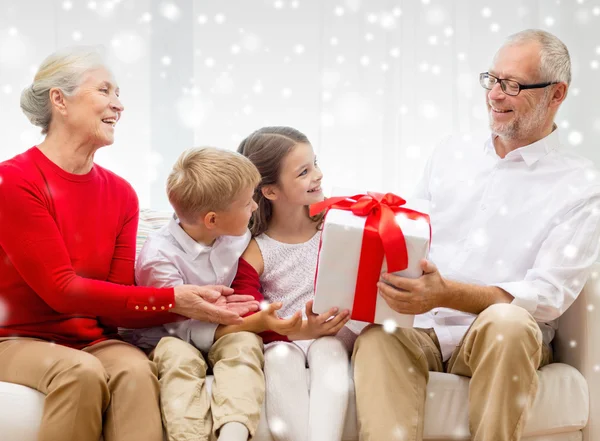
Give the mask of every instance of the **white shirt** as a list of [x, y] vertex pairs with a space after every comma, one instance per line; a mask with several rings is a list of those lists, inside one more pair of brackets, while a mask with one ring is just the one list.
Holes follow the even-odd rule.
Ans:
[[[135, 272], [136, 284], [157, 287], [171, 287], [184, 284], [202, 285], [221, 285], [230, 286], [237, 272], [238, 261], [250, 241], [250, 231], [242, 236], [220, 236], [211, 247], [198, 243], [183, 230], [176, 219], [172, 219], [167, 225], [149, 235], [138, 256]], [[142, 348], [152, 348], [165, 336], [173, 335], [192, 343], [200, 350], [208, 352], [213, 343], [217, 324], [197, 321], [190, 319], [157, 327], [127, 331], [125, 335], [127, 340]]]
[[[571, 152], [560, 145], [558, 128], [544, 139], [511, 152], [502, 160], [496, 153], [490, 136], [453, 138], [441, 144], [429, 160], [423, 178], [416, 191], [416, 196], [431, 200], [432, 242], [430, 256], [444, 278], [472, 284], [498, 286], [515, 297], [512, 303], [525, 309], [539, 322], [546, 344], [552, 340], [556, 327], [556, 320], [576, 299], [587, 279], [592, 265], [598, 257], [600, 232], [600, 184], [591, 162]], [[474, 320], [475, 315], [442, 308], [437, 308], [416, 318], [414, 327], [434, 329], [439, 339], [444, 360], [448, 359]]]

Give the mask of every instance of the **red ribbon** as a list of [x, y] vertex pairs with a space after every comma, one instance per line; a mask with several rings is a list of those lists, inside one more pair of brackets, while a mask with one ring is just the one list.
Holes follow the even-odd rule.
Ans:
[[363, 234], [352, 312], [352, 319], [373, 323], [375, 318], [377, 294], [377, 282], [379, 282], [384, 255], [387, 262], [387, 272], [394, 272], [403, 270], [408, 267], [408, 256], [405, 238], [400, 226], [395, 222], [395, 214], [402, 213], [412, 220], [424, 219], [430, 224], [429, 215], [402, 206], [406, 203], [404, 199], [392, 193], [383, 194], [371, 192], [350, 197], [334, 197], [310, 206], [310, 215], [313, 216], [325, 210], [336, 209], [350, 211], [355, 215], [367, 217]]

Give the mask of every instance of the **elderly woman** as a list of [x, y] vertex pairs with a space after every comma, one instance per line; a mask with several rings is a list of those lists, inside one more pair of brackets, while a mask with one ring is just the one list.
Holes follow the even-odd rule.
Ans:
[[22, 92], [21, 107], [32, 123], [42, 128], [46, 140], [0, 165], [0, 308], [0, 381], [22, 384], [46, 394], [43, 418], [38, 439], [42, 441], [98, 441], [102, 433], [106, 441], [161, 441], [162, 433], [157, 381], [155, 368], [142, 351], [118, 339], [116, 326], [145, 327], [177, 320], [177, 314], [201, 320], [230, 324], [239, 323], [242, 315], [256, 308], [247, 296], [232, 296], [229, 288], [185, 285], [160, 289], [134, 286], [135, 241], [138, 221], [138, 200], [132, 187], [124, 180], [93, 162], [96, 150], [113, 143], [115, 127], [124, 109], [115, 80], [99, 55], [91, 50], [81, 48], [51, 55], [42, 63], [32, 85]]

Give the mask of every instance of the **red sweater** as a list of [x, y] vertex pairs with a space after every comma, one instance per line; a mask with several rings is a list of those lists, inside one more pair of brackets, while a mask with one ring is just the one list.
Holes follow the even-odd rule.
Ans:
[[[238, 269], [231, 286], [236, 293], [243, 294], [252, 295], [259, 303], [263, 301], [264, 297], [262, 293], [262, 289], [257, 271], [247, 261], [240, 257], [238, 264]], [[290, 341], [287, 337], [270, 330], [260, 334], [264, 343], [267, 343], [275, 341]]]
[[95, 164], [89, 173], [82, 175], [68, 173], [49, 160], [36, 146], [0, 165], [0, 336], [26, 336], [40, 338], [73, 347], [80, 348], [116, 335], [116, 326], [145, 327], [178, 320], [179, 316], [166, 312], [174, 303], [174, 288], [135, 287], [134, 282], [135, 245], [139, 211], [137, 197], [132, 187], [124, 180], [113, 173]]

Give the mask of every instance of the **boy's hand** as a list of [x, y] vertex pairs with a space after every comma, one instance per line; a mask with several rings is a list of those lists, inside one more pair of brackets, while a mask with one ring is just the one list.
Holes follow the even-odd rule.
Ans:
[[292, 317], [285, 319], [280, 319], [276, 313], [282, 306], [282, 302], [276, 302], [269, 305], [259, 313], [263, 316], [263, 320], [266, 330], [270, 330], [282, 335], [286, 336], [300, 332], [302, 325], [302, 315], [300, 311], [297, 311]]
[[312, 310], [313, 300], [309, 300], [306, 305], [306, 310], [307, 320], [303, 322], [303, 325], [300, 333], [294, 335], [292, 339], [294, 340], [307, 339], [313, 339], [325, 336], [332, 336], [337, 334], [350, 319], [350, 314], [348, 309], [338, 313], [338, 308], [332, 308], [327, 312], [320, 314], [315, 314]]

